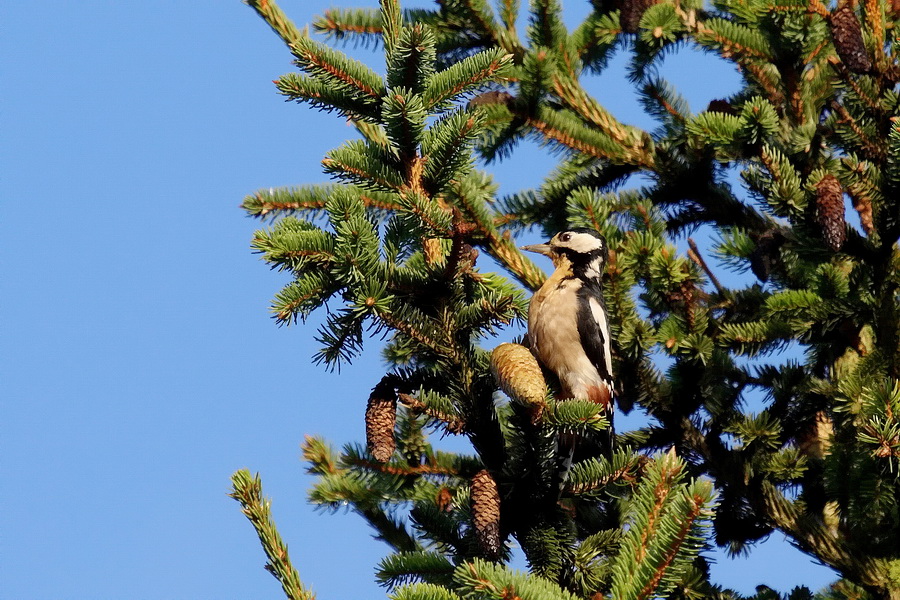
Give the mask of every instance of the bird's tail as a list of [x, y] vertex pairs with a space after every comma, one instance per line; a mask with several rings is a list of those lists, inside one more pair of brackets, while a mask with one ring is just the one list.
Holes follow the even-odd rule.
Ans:
[[612, 457], [615, 447], [615, 433], [611, 403], [607, 409], [608, 428], [602, 432], [598, 432], [588, 437], [572, 433], [559, 433], [557, 441], [557, 447], [559, 487], [560, 497], [566, 486], [571, 469], [576, 460], [583, 460], [593, 457], [597, 458], [604, 457], [608, 459]]
[[558, 484], [559, 488], [559, 496], [562, 496], [564, 490], [568, 479], [569, 472], [574, 462], [575, 450], [577, 444], [578, 438], [577, 434], [567, 433], [562, 433], [558, 435], [557, 446], [557, 455], [559, 462], [559, 466], [557, 470], [559, 480]]

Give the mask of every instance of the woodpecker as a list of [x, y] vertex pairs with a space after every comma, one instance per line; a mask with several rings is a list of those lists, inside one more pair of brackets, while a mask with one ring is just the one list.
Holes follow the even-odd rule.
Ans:
[[614, 386], [611, 356], [611, 337], [607, 313], [602, 295], [602, 276], [608, 256], [608, 249], [604, 237], [595, 231], [587, 228], [578, 228], [557, 233], [548, 243], [523, 246], [524, 250], [540, 253], [551, 258], [555, 270], [533, 297], [530, 304], [528, 316], [528, 335], [531, 351], [542, 365], [557, 376], [560, 382], [562, 399], [584, 399], [604, 406], [611, 424]]

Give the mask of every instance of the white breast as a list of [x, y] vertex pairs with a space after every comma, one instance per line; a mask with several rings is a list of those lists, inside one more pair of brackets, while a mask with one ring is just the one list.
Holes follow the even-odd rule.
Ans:
[[588, 398], [588, 388], [606, 384], [582, 348], [577, 322], [573, 314], [563, 314], [551, 309], [546, 301], [548, 296], [553, 295], [553, 305], [562, 306], [577, 306], [576, 291], [578, 287], [576, 282], [553, 275], [533, 297], [529, 308], [528, 329], [532, 352], [544, 366], [556, 374], [560, 380], [564, 397], [573, 398]]

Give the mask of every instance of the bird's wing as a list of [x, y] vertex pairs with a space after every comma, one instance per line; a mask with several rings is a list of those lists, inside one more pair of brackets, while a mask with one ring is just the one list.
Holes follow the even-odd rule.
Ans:
[[579, 333], [584, 351], [604, 379], [612, 381], [611, 342], [607, 312], [600, 295], [587, 293], [587, 302], [582, 305], [582, 312], [579, 316]]

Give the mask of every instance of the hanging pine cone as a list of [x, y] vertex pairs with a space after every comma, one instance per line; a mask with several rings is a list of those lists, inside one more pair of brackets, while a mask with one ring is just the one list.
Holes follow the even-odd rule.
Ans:
[[853, 205], [859, 216], [862, 228], [867, 235], [871, 236], [874, 231], [874, 224], [873, 209], [871, 199], [867, 196], [858, 195], [854, 196], [851, 190], [851, 198]]
[[507, 92], [499, 91], [489, 91], [478, 95], [471, 99], [468, 104], [468, 108], [472, 108], [483, 105], [500, 104], [510, 107], [515, 103], [515, 96]]
[[499, 530], [500, 512], [500, 499], [496, 483], [487, 470], [481, 470], [473, 477], [471, 485], [471, 496], [473, 523], [477, 539], [483, 551], [488, 558], [495, 559], [500, 555], [500, 534]]
[[831, 445], [834, 432], [832, 421], [827, 412], [823, 411], [818, 411], [810, 423], [807, 423], [797, 438], [797, 444], [798, 448], [802, 454], [820, 459], [824, 457]]
[[679, 295], [684, 303], [686, 321], [690, 330], [694, 329], [696, 314], [696, 288], [692, 280], [686, 279], [680, 285]]
[[394, 428], [396, 420], [396, 394], [390, 386], [380, 383], [373, 390], [368, 400], [365, 416], [367, 445], [368, 449], [376, 460], [383, 463], [389, 461], [395, 450]]
[[453, 509], [453, 495], [447, 487], [441, 487], [436, 496], [435, 503], [439, 510], [443, 512], [451, 512]]
[[838, 55], [845, 66], [853, 73], [862, 74], [870, 72], [872, 68], [872, 64], [868, 56], [864, 43], [859, 21], [849, 2], [843, 2], [830, 16], [828, 23], [830, 28], [834, 45]]
[[749, 257], [751, 271], [763, 282], [767, 281], [772, 270], [779, 260], [781, 246], [785, 243], [786, 239], [781, 231], [776, 229], [770, 229], [758, 235], [751, 233], [751, 236], [756, 243], [756, 247]]
[[816, 186], [816, 219], [822, 231], [823, 237], [827, 246], [836, 252], [840, 250], [846, 238], [843, 191], [837, 178], [829, 174], [823, 177]]
[[707, 109], [707, 112], [717, 112], [736, 116], [741, 113], [728, 101], [724, 99], [714, 99], [709, 102]]
[[536, 359], [528, 349], [518, 344], [504, 343], [496, 347], [491, 353], [491, 368], [498, 386], [513, 400], [535, 411], [534, 419], [538, 419], [545, 404], [546, 384], [540, 367]]
[[638, 33], [641, 19], [647, 9], [656, 4], [656, 0], [624, 0], [621, 4], [619, 25], [624, 33]]

